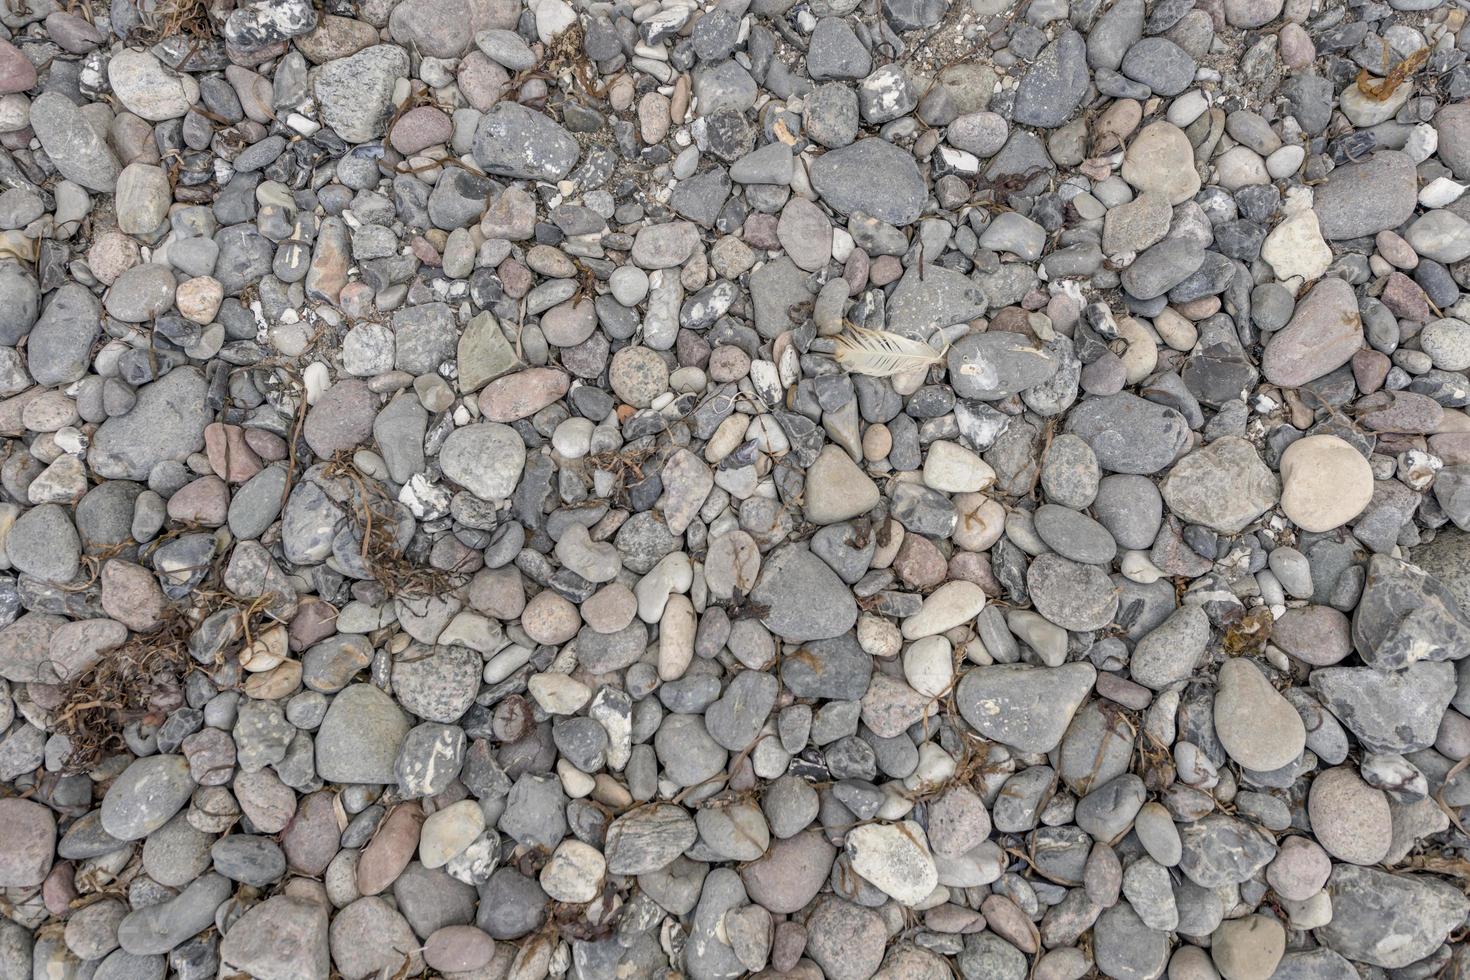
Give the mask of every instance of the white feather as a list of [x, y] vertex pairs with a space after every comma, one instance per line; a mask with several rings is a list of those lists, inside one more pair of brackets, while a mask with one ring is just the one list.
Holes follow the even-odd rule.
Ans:
[[835, 337], [834, 359], [848, 372], [878, 377], [889, 377], [938, 363], [943, 359], [947, 347], [937, 350], [925, 342], [911, 339], [895, 333], [871, 329], [849, 324], [845, 332]]

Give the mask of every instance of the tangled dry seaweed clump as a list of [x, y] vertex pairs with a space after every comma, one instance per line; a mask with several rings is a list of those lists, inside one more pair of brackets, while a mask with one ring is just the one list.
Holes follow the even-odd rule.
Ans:
[[347, 517], [359, 542], [357, 553], [371, 580], [381, 585], [387, 596], [407, 601], [421, 601], [445, 595], [464, 584], [468, 574], [463, 568], [440, 569], [406, 553], [402, 529], [411, 518], [405, 506], [392, 497], [380, 481], [364, 474], [353, 460], [351, 452], [343, 451], [329, 461], [323, 472], [326, 479], [345, 481], [348, 486]]
[[133, 634], [123, 646], [106, 654], [94, 667], [60, 685], [60, 703], [54, 710], [54, 732], [66, 740], [68, 748], [63, 772], [72, 774], [88, 772], [108, 758], [127, 749], [123, 731], [130, 724], [156, 728], [182, 703], [182, 680], [193, 665], [189, 653], [189, 640], [196, 626], [183, 612], [175, 610], [156, 632]]
[[[207, 0], [130, 0], [137, 9], [141, 23], [130, 35], [130, 40], [143, 44], [153, 44], [170, 37], [185, 36], [197, 45], [216, 37], [217, 31]], [[89, 5], [82, 5], [81, 9], [90, 14]]]

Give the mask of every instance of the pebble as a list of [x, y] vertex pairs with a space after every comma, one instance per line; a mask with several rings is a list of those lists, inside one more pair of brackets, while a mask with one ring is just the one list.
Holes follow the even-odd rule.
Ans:
[[1248, 660], [1236, 657], [1221, 665], [1214, 705], [1215, 729], [1222, 746], [1231, 758], [1247, 769], [1263, 772], [1279, 769], [1292, 763], [1301, 753], [1306, 743], [1306, 732], [1301, 717], [1290, 703], [1278, 693], [1258, 667]]
[[1225, 436], [1179, 460], [1159, 487], [1168, 508], [1183, 519], [1226, 533], [1236, 533], [1275, 504], [1280, 494], [1278, 478], [1264, 464], [1253, 446], [1243, 438]]
[[5, 845], [0, 862], [0, 881], [8, 888], [40, 886], [53, 866], [57, 835], [56, 822], [51, 813], [42, 805], [26, 800], [12, 798], [0, 801], [0, 813], [4, 818], [0, 831]]
[[118, 840], [125, 841], [141, 839], [164, 825], [188, 800], [194, 789], [187, 762], [179, 755], [159, 755], [142, 758], [131, 764], [111, 786], [102, 801], [101, 822], [104, 830]]
[[1328, 854], [1339, 860], [1361, 865], [1377, 864], [1386, 855], [1390, 840], [1392, 818], [1386, 794], [1366, 784], [1353, 769], [1346, 767], [1325, 770], [1313, 781], [1308, 803], [1308, 811], [1316, 837]]
[[1298, 386], [1317, 379], [1346, 363], [1362, 344], [1362, 325], [1351, 288], [1341, 279], [1329, 278], [1321, 281], [1298, 304], [1285, 328], [1272, 335], [1262, 355], [1262, 371], [1267, 380], [1279, 385]]
[[1303, 438], [1292, 443], [1281, 456], [1280, 469], [1282, 480], [1281, 507], [1286, 516], [1306, 532], [1324, 532], [1342, 526], [1355, 518], [1369, 506], [1374, 493], [1373, 472], [1367, 460], [1348, 442], [1334, 435], [1317, 435]]
[[906, 906], [915, 906], [927, 899], [938, 883], [938, 873], [935, 861], [924, 841], [924, 830], [911, 820], [894, 824], [882, 825], [875, 824], [857, 828], [847, 834], [845, 846], [853, 870], [884, 893]]
[[1211, 957], [1221, 976], [1227, 980], [1265, 980], [1274, 974], [1285, 952], [1286, 936], [1284, 928], [1276, 920], [1263, 915], [1253, 915], [1222, 922], [1211, 936]]

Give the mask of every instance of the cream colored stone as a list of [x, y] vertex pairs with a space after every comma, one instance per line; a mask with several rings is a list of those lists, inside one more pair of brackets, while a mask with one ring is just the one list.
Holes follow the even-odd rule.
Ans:
[[1317, 435], [1302, 438], [1290, 445], [1282, 455], [1280, 469], [1283, 485], [1281, 508], [1300, 529], [1311, 532], [1324, 532], [1342, 526], [1360, 514], [1371, 502], [1374, 486], [1372, 470], [1367, 460], [1347, 442], [1337, 436]]

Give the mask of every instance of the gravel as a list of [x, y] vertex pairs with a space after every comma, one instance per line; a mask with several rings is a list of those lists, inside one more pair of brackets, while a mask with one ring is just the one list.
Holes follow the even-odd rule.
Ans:
[[1080, 980], [1414, 978], [1465, 973], [1470, 739], [1470, 306], [1460, 282], [1470, 250], [1470, 40], [1461, 11], [1441, 0], [1315, 5], [1298, 0], [927, 0], [574, 4], [561, 0], [403, 0], [353, 5], [260, 0], [242, 5], [15, 7], [0, 21], [0, 782], [0, 977], [354, 979], [389, 976]]

